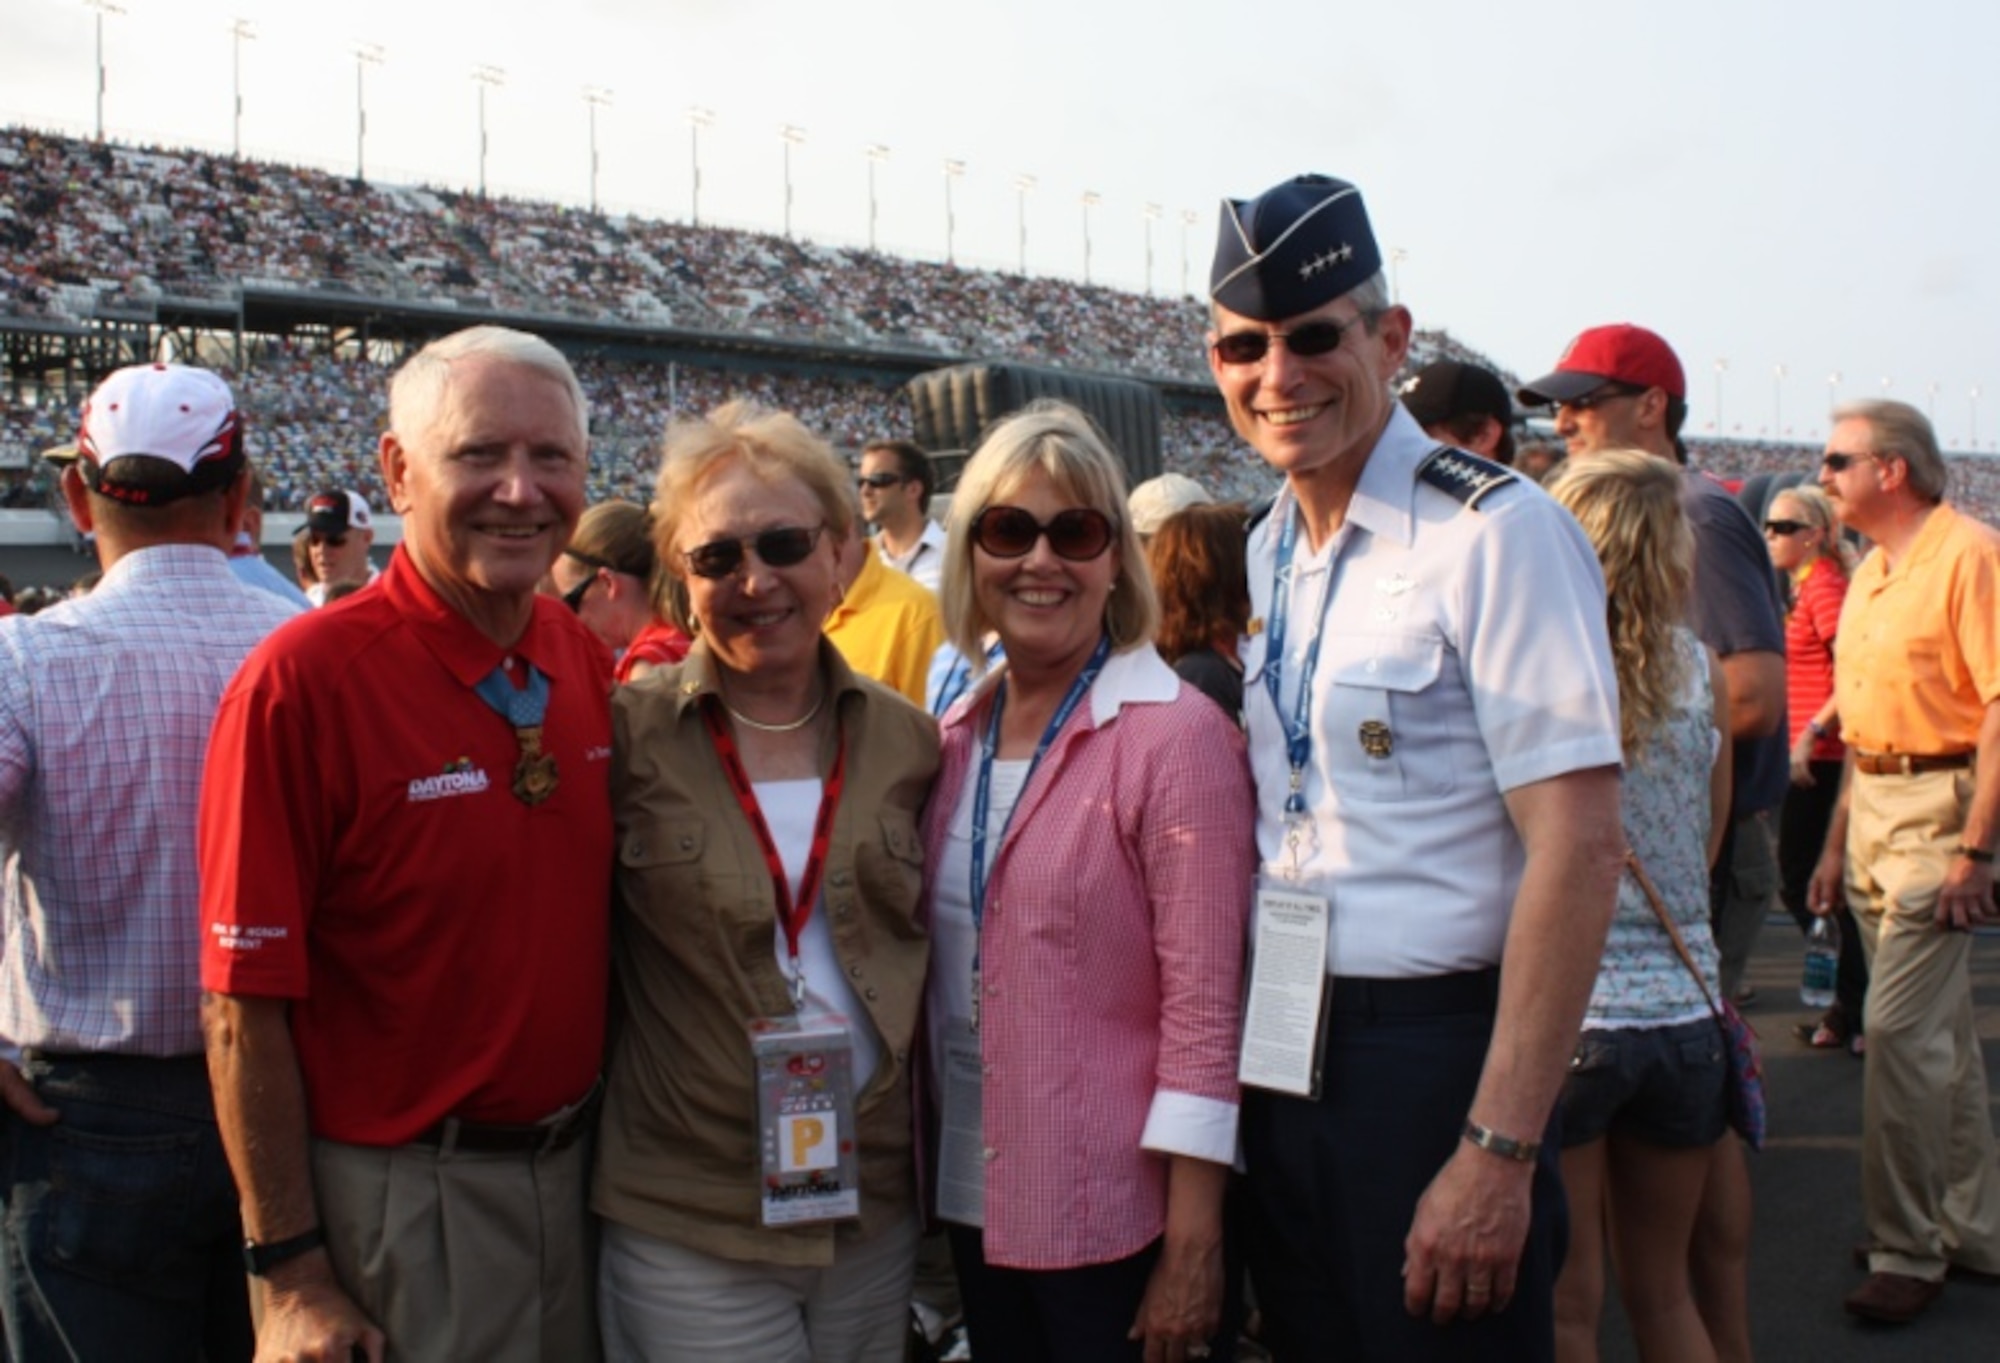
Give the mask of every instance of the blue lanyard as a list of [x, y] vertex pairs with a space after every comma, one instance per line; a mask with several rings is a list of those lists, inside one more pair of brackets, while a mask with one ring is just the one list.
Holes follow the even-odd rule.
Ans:
[[[1284, 809], [1287, 816], [1303, 816], [1308, 812], [1304, 794], [1304, 774], [1311, 752], [1310, 708], [1313, 682], [1324, 632], [1323, 627], [1314, 630], [1304, 657], [1292, 719], [1286, 724], [1281, 699], [1281, 674], [1288, 628], [1293, 560], [1296, 548], [1298, 519], [1290, 500], [1284, 500], [1274, 513], [1283, 515], [1276, 550], [1273, 590], [1268, 622], [1264, 678], [1275, 712], [1285, 726], [1290, 782]], [[1329, 582], [1322, 600], [1322, 617], [1331, 588], [1330, 565]]]
[[[975, 785], [971, 837], [970, 905], [976, 933], [982, 927], [986, 884], [987, 827], [990, 813], [992, 770], [998, 744], [1005, 694], [1003, 685], [995, 689], [991, 713], [981, 744], [979, 768]], [[1025, 796], [1027, 784], [1046, 751], [1093, 683], [1109, 653], [1110, 639], [1104, 635], [1050, 720], [1036, 748], [1019, 794]], [[1002, 841], [1020, 802], [1019, 795], [1000, 832]], [[973, 967], [975, 982], [978, 976], [978, 948], [976, 944]]]

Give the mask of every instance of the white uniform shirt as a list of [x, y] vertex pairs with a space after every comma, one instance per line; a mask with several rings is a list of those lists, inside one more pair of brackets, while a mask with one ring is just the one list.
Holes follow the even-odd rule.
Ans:
[[[1524, 865], [1524, 850], [1500, 796], [1507, 790], [1568, 772], [1621, 763], [1616, 681], [1607, 640], [1603, 580], [1593, 549], [1570, 515], [1525, 479], [1494, 489], [1473, 508], [1417, 476], [1436, 444], [1399, 408], [1363, 469], [1343, 527], [1314, 554], [1301, 528], [1295, 548], [1282, 678], [1283, 721], [1273, 706], [1264, 670], [1268, 632], [1258, 627], [1244, 643], [1246, 724], [1259, 803], [1258, 840], [1265, 872], [1277, 878], [1293, 868], [1283, 812], [1289, 785], [1286, 733], [1309, 644], [1323, 632], [1311, 703], [1311, 750], [1304, 776], [1308, 824], [1297, 850], [1297, 883], [1332, 901], [1327, 967], [1336, 975], [1413, 978], [1497, 965]], [[1254, 622], [1268, 623], [1280, 520], [1298, 513], [1288, 493], [1249, 537], [1248, 563]], [[1387, 729], [1387, 755], [1370, 756], [1362, 726], [1379, 752]]]

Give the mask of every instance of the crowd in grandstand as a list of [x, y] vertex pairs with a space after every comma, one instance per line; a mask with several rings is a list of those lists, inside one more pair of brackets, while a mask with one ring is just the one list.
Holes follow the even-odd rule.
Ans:
[[[87, 318], [99, 304], [172, 295], [220, 296], [243, 285], [341, 289], [405, 301], [425, 300], [686, 329], [818, 338], [851, 347], [932, 350], [943, 360], [996, 356], [1205, 384], [1200, 304], [1051, 279], [979, 271], [758, 234], [440, 190], [359, 183], [346, 176], [193, 152], [99, 144], [17, 128], [0, 130], [0, 315]], [[843, 449], [911, 429], [907, 408], [894, 383], [590, 358], [577, 365], [594, 412], [594, 497], [644, 498], [666, 420], [745, 395], [794, 412]], [[222, 367], [243, 396], [274, 507], [291, 508], [316, 488], [339, 483], [381, 500], [373, 446], [385, 415], [382, 365], [272, 341], [253, 344], [242, 373]], [[1252, 501], [1268, 490], [1269, 476], [1232, 435], [1220, 409], [1170, 406], [1163, 428], [1163, 463], [1229, 498]], [[1801, 443], [1691, 439], [1695, 463], [1726, 479], [1812, 467], [1817, 449]], [[73, 434], [74, 412], [61, 404], [26, 405], [11, 391], [0, 404], [0, 454], [12, 463]], [[2000, 520], [2000, 461], [1953, 460], [1959, 501], [1986, 520]], [[1499, 368], [1440, 331], [1418, 332], [1412, 369], [1443, 355]], [[0, 479], [0, 506], [36, 505], [43, 494], [31, 476]]]

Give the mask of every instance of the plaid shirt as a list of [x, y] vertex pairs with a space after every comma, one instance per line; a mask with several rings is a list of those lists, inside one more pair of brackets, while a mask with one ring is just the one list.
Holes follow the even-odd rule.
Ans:
[[[981, 937], [984, 1144], [987, 1148], [984, 1242], [987, 1261], [1011, 1268], [1058, 1269], [1110, 1262], [1136, 1253], [1164, 1231], [1168, 1153], [1229, 1163], [1235, 1150], [1242, 957], [1254, 866], [1254, 801], [1242, 736], [1218, 707], [1182, 682], [1149, 646], [1113, 655], [1028, 781], [992, 865]], [[941, 866], [956, 808], [976, 761], [995, 683], [989, 680], [945, 715], [942, 765], [925, 821], [926, 866]], [[939, 1003], [937, 972], [955, 965], [934, 961], [931, 1005]]]
[[223, 687], [252, 647], [297, 609], [235, 579], [219, 549], [170, 544], [121, 556], [91, 596], [0, 622], [0, 876], [0, 1038], [11, 1045], [57, 1051], [181, 1056], [200, 1054], [196, 810], [208, 734]]

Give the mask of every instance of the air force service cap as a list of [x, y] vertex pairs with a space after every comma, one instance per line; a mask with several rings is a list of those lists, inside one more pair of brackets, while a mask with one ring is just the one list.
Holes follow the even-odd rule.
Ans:
[[1308, 312], [1364, 284], [1381, 270], [1382, 259], [1357, 186], [1323, 175], [1303, 175], [1280, 184], [1249, 200], [1224, 200], [1211, 276], [1210, 299], [1229, 311], [1258, 321], [1274, 321]]

